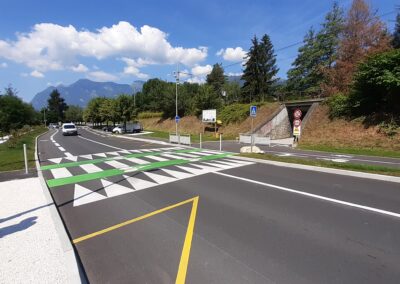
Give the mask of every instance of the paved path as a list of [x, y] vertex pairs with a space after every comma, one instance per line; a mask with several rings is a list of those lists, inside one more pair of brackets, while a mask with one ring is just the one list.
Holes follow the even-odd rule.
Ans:
[[41, 137], [39, 144], [41, 169], [81, 259], [90, 282], [185, 283], [239, 283], [397, 283], [400, 276], [400, 193], [399, 183], [309, 171], [243, 161], [236, 158], [232, 153], [151, 143], [97, 135], [82, 129], [79, 137], [64, 137], [54, 131]]
[[0, 211], [0, 246], [1, 250], [0, 265], [0, 283], [72, 283], [69, 277], [68, 264], [63, 247], [51, 215], [50, 208], [53, 205], [47, 201], [44, 194], [38, 177], [4, 182], [0, 182], [0, 198], [1, 202]]

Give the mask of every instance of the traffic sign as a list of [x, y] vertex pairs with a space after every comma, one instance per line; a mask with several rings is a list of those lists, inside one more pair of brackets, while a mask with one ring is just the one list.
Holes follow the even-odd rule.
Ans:
[[296, 119], [300, 119], [302, 115], [302, 111], [300, 109], [296, 109], [294, 112], [294, 116]]
[[293, 135], [296, 136], [300, 136], [301, 134], [301, 125], [299, 126], [294, 126], [293, 129]]
[[299, 127], [301, 124], [301, 120], [300, 119], [296, 119], [293, 121], [293, 125], [296, 127]]
[[176, 123], [179, 123], [180, 119], [181, 118], [177, 115], [175, 118]]
[[250, 106], [250, 116], [252, 117], [256, 117], [257, 110], [257, 106]]

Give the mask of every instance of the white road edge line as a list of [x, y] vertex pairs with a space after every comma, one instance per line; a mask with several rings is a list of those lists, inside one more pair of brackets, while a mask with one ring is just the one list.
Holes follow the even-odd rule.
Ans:
[[400, 213], [397, 213], [380, 209], [375, 208], [362, 205], [331, 198], [305, 192], [284, 187], [253, 180], [241, 177], [239, 177], [219, 172], [212, 172], [215, 174], [224, 176], [256, 184], [280, 190], [289, 192], [314, 198], [327, 201], [352, 207], [369, 211], [398, 218], [400, 218]]
[[112, 146], [107, 144], [106, 144], [93, 140], [80, 136], [77, 136], [80, 138], [85, 140], [90, 141], [94, 143], [95, 143], [105, 146], [115, 149], [120, 150], [127, 150], [122, 148]]

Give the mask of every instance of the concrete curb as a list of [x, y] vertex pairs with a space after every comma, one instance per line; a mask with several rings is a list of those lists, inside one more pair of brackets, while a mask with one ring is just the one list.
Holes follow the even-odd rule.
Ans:
[[67, 268], [65, 269], [69, 272], [68, 279], [69, 279], [68, 283], [87, 283], [84, 274], [83, 269], [79, 266], [79, 261], [69, 238], [60, 215], [56, 207], [53, 199], [48, 188], [41, 171], [40, 172], [40, 167], [38, 153], [38, 138], [43, 135], [49, 131], [41, 134], [36, 137], [35, 148], [35, 161], [36, 167], [42, 190], [47, 202], [50, 204], [49, 208], [51, 216], [62, 246], [62, 248], [66, 257]]
[[321, 167], [313, 166], [298, 164], [282, 162], [259, 159], [243, 157], [239, 156], [233, 156], [231, 158], [259, 163], [267, 164], [282, 167], [286, 167], [290, 168], [307, 170], [333, 174], [349, 176], [376, 180], [385, 181], [389, 182], [400, 183], [400, 177], [389, 176], [385, 175], [367, 173], [354, 171], [337, 169]]

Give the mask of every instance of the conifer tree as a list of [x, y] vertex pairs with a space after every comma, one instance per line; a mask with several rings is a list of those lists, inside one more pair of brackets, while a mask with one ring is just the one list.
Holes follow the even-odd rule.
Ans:
[[398, 13], [396, 19], [396, 23], [395, 30], [393, 34], [392, 46], [397, 49], [398, 48], [400, 48], [400, 13]]

